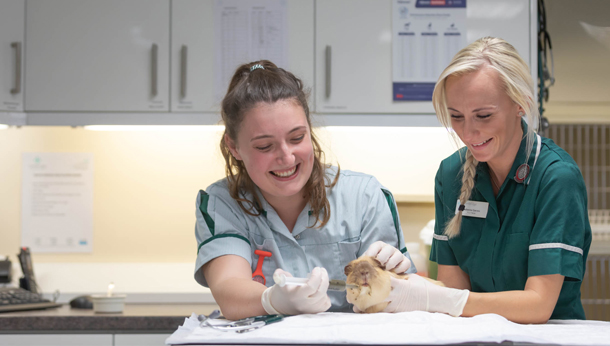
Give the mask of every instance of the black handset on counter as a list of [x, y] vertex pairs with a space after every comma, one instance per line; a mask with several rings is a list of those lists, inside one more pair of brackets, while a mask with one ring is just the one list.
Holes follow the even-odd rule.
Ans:
[[12, 264], [8, 257], [8, 255], [5, 260], [0, 260], [0, 284], [10, 284], [12, 280]]
[[24, 289], [28, 290], [33, 293], [37, 293], [37, 286], [34, 275], [30, 251], [29, 247], [21, 247], [20, 252], [18, 256], [24, 277], [20, 278], [20, 287]]

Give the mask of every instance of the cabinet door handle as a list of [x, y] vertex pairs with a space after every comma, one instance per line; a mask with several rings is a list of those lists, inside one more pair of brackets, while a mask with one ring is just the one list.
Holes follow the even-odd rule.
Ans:
[[21, 74], [22, 46], [22, 42], [15, 42], [11, 43], [11, 48], [15, 48], [15, 77], [14, 88], [10, 89], [11, 94], [17, 94], [21, 93]]
[[181, 59], [180, 72], [181, 76], [180, 93], [182, 99], [186, 98], [187, 90], [187, 64], [188, 52], [188, 48], [186, 45], [182, 45], [181, 50]]
[[156, 97], [158, 93], [157, 72], [158, 74], [158, 47], [157, 43], [152, 45], [151, 54], [151, 96]]
[[326, 98], [329, 98], [331, 93], [331, 71], [332, 55], [331, 46], [327, 44], [325, 51], [325, 68], [326, 66], [325, 73], [325, 94]]

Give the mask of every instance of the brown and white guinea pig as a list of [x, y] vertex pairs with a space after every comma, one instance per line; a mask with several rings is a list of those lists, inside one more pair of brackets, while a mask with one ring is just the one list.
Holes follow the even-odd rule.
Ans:
[[[379, 261], [372, 257], [368, 256], [363, 256], [352, 261], [346, 266], [344, 270], [347, 277], [346, 284], [356, 285], [358, 288], [347, 288], [347, 301], [355, 306], [361, 311], [365, 313], [373, 313], [382, 311], [390, 302], [383, 302], [388, 296], [391, 290], [391, 285], [390, 276], [394, 277], [398, 279], [408, 279], [407, 274], [399, 274], [386, 270]], [[443, 286], [442, 282], [429, 279], [428, 280], [438, 285]]]

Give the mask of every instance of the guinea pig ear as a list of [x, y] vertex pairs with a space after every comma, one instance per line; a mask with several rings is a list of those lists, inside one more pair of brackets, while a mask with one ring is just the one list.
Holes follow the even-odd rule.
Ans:
[[345, 266], [344, 271], [345, 275], [350, 275], [353, 270], [353, 268], [351, 264], [347, 264], [349, 265]]
[[385, 266], [382, 265], [380, 261], [375, 258], [371, 258], [371, 259], [373, 262], [374, 266], [381, 268], [385, 270]]

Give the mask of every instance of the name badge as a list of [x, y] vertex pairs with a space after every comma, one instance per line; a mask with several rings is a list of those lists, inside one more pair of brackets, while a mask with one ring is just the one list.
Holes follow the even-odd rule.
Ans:
[[[489, 202], [471, 201], [467, 201], [465, 204], [465, 208], [462, 212], [462, 216], [481, 218], [486, 218], [488, 210]], [[455, 213], [457, 214], [460, 203], [459, 198], [457, 201]]]

